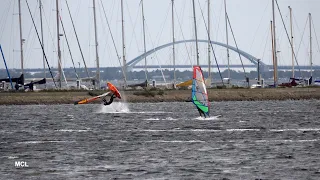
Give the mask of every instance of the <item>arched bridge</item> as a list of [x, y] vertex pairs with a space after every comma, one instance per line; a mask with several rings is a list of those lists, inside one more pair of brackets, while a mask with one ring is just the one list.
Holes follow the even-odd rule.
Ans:
[[[135, 65], [145, 58], [146, 57], [157, 51], [162, 49], [173, 45], [173, 42], [171, 42], [157, 47], [148, 51], [145, 53], [135, 58], [127, 63], [127, 67], [128, 71], [131, 71]], [[214, 41], [210, 41], [211, 44], [213, 44], [227, 48], [238, 53], [247, 59], [252, 63], [257, 66], [258, 62], [258, 58], [255, 57], [241, 50], [229, 45], [226, 45], [226, 44]], [[185, 43], [196, 42], [195, 38], [190, 40], [188, 40], [176, 41], [175, 44]], [[264, 71], [268, 71], [268, 66], [264, 63], [260, 61], [260, 68]], [[209, 40], [198, 40], [198, 42], [205, 43], [209, 43]]]

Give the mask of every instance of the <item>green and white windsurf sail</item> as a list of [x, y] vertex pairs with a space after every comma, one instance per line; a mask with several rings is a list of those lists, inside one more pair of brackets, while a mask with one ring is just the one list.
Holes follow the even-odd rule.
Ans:
[[205, 116], [209, 116], [209, 113], [210, 103], [208, 99], [208, 96], [206, 87], [202, 71], [200, 66], [193, 66], [193, 70], [192, 95], [192, 101], [200, 112], [201, 110]]

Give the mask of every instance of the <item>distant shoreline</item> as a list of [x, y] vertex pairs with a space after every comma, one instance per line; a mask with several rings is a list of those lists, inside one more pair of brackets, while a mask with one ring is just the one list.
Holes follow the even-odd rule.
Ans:
[[[320, 88], [283, 88], [271, 89], [268, 88], [264, 89], [208, 89], [209, 101], [254, 101], [277, 100], [297, 100], [320, 99]], [[71, 104], [82, 99], [91, 97], [87, 91], [40, 91], [38, 92], [0, 92], [0, 105], [18, 105], [41, 104]], [[185, 102], [190, 100], [191, 90], [157, 90], [153, 91], [137, 90], [132, 91], [121, 91], [123, 98], [126, 102], [136, 103], [149, 102]], [[106, 91], [98, 91], [94, 93], [102, 93]], [[92, 103], [102, 103], [98, 100]]]

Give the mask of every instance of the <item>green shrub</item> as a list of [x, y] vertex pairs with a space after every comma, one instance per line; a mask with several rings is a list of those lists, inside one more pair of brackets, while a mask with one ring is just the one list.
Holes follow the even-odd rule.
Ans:
[[153, 87], [148, 90], [150, 91], [157, 91], [159, 89], [155, 87]]
[[230, 88], [235, 89], [242, 89], [245, 88], [237, 85], [232, 85], [232, 87]]
[[159, 90], [157, 94], [162, 96], [163, 95], [165, 94], [164, 90]]
[[217, 86], [217, 89], [226, 89], [226, 86], [224, 85], [220, 86]]

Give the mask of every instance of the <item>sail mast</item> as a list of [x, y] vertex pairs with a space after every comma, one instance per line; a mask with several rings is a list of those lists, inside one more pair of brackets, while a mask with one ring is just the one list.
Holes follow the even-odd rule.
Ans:
[[60, 43], [59, 27], [59, 11], [58, 0], [56, 0], [56, 10], [57, 26], [57, 39], [58, 55], [58, 72], [59, 70], [58, 75], [58, 87], [61, 88], [61, 72], [62, 74], [61, 65], [61, 58]]
[[122, 24], [122, 37], [123, 53], [123, 63], [124, 79], [124, 88], [128, 87], [127, 86], [126, 77], [126, 68], [127, 70], [126, 65], [125, 51], [125, 47], [124, 32], [124, 22], [123, 7], [123, 0], [121, 0], [121, 8]]
[[[42, 14], [42, 5], [41, 0], [39, 0], [39, 4], [40, 18], [41, 34], [41, 38], [43, 49], [44, 47], [44, 42], [43, 33], [43, 29]], [[46, 80], [46, 75], [45, 62], [45, 58], [43, 53], [43, 65], [44, 77]], [[45, 87], [46, 89], [46, 85], [45, 83]]]
[[[144, 9], [143, 0], [141, 0], [142, 10], [142, 17], [143, 29], [143, 33], [144, 47], [144, 53], [146, 53], [146, 45], [145, 30], [145, 24]], [[148, 80], [147, 73], [147, 59], [145, 56], [145, 74], [146, 80]]]
[[208, 0], [208, 79], [211, 80], [211, 60], [210, 56], [211, 50], [210, 33], [210, 0]]
[[289, 5], [288, 7], [290, 12], [290, 22], [291, 36], [291, 44], [292, 58], [292, 78], [296, 77], [295, 76], [294, 69], [294, 56], [293, 41], [293, 35], [292, 20], [292, 9]]
[[274, 51], [273, 49], [274, 59], [274, 86], [277, 87], [278, 85], [278, 77], [277, 62], [277, 55], [276, 40], [275, 24], [275, 15], [274, 4], [274, 0], [272, 0], [272, 4], [273, 24], [273, 43]]
[[174, 73], [173, 71], [174, 75], [174, 84], [176, 84], [176, 74], [175, 59], [175, 39], [174, 34], [175, 36], [174, 31], [174, 0], [172, 0], [172, 30], [173, 46], [173, 59]]
[[273, 68], [274, 72], [273, 70], [274, 82], [274, 87], [276, 87], [276, 78], [275, 80], [276, 74], [275, 60], [274, 45], [273, 30], [273, 22], [271, 21], [270, 20], [271, 24], [271, 35], [272, 49], [272, 56], [273, 64]]
[[310, 33], [310, 61], [311, 69], [309, 70], [311, 70], [310, 74], [311, 72], [311, 78], [312, 76], [312, 68], [313, 64], [312, 59], [312, 28], [311, 30], [312, 26], [311, 28], [312, 24], [311, 13], [309, 13], [309, 19]]
[[193, 8], [194, 22], [195, 33], [196, 45], [196, 50], [197, 64], [199, 67], [199, 57], [198, 44], [197, 31], [196, 16], [195, 8], [195, 4], [194, 0], [192, 1], [193, 3]]
[[96, 85], [96, 90], [98, 86], [98, 89], [100, 89], [100, 72], [99, 63], [98, 48], [97, 32], [96, 23], [96, 13], [95, 4], [95, 0], [93, 0], [93, 8], [94, 22], [95, 38], [95, 43], [96, 49], [95, 47], [96, 57], [96, 67], [97, 65], [96, 79], [97, 81], [95, 87]]
[[[226, 0], [224, 0], [225, 15], [226, 29], [226, 41], [227, 45], [228, 47], [229, 46], [228, 37], [228, 28], [227, 13]], [[227, 46], [227, 56], [228, 70], [228, 78], [230, 78], [230, 58], [229, 49]]]
[[21, 58], [21, 73], [24, 74], [24, 69], [23, 54], [23, 46], [22, 31], [22, 24], [21, 20], [22, 22], [21, 15], [21, 0], [18, 0], [19, 16], [19, 20], [20, 36], [20, 50], [21, 56], [20, 54]]

